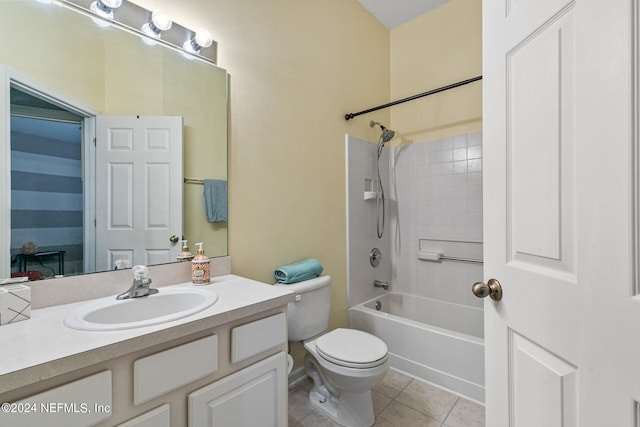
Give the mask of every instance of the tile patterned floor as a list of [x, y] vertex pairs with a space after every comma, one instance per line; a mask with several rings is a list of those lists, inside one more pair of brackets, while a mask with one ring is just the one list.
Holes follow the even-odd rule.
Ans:
[[[484, 406], [470, 401], [392, 369], [380, 383], [374, 389], [372, 393], [376, 419], [375, 427], [484, 427]], [[311, 380], [307, 378], [289, 390], [289, 427], [341, 427], [315, 410], [308, 400], [308, 394], [313, 385]]]

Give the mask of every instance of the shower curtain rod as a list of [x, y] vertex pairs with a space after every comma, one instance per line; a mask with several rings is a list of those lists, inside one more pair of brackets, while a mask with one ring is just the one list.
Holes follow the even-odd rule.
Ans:
[[444, 91], [468, 84], [482, 79], [482, 76], [478, 76], [473, 78], [472, 78], [435, 89], [419, 94], [415, 95], [395, 101], [375, 107], [355, 113], [349, 113], [345, 115], [345, 120], [349, 120], [357, 116], [364, 114], [393, 106], [402, 103], [410, 101]]

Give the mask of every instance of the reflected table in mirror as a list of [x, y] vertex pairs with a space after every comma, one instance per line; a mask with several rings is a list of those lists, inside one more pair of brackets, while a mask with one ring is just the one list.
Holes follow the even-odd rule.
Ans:
[[16, 255], [16, 259], [18, 264], [18, 272], [27, 272], [28, 261], [38, 261], [40, 264], [42, 258], [57, 257], [58, 261], [58, 275], [64, 275], [64, 250], [60, 250], [58, 251], [50, 251], [38, 252], [31, 254], [25, 254], [21, 253]]

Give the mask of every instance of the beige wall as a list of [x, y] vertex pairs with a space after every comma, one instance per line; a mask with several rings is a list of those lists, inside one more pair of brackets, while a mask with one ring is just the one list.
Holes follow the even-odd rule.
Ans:
[[376, 141], [378, 132], [368, 127], [369, 120], [378, 120], [398, 130], [406, 140], [422, 135], [430, 137], [481, 130], [480, 84], [425, 101], [418, 101], [345, 121], [343, 115], [473, 76], [481, 74], [480, 0], [456, 0], [390, 32], [379, 23], [354, 0], [328, 0], [321, 2], [290, 0], [183, 1], [179, 4], [171, 0], [136, 0], [139, 5], [151, 9], [159, 6], [169, 11], [180, 24], [192, 28], [207, 27], [218, 42], [218, 64], [230, 72], [230, 149], [229, 153], [230, 211], [229, 242], [234, 274], [272, 283], [274, 267], [309, 256], [318, 257], [333, 278], [331, 327], [345, 326], [347, 322], [346, 304], [345, 133]]
[[[386, 102], [389, 98], [389, 32], [354, 0], [326, 0], [319, 2], [292, 0], [252, 0], [216, 1], [184, 0], [179, 3], [172, 0], [137, 0], [138, 4], [149, 9], [162, 7], [173, 15], [175, 21], [189, 28], [207, 27], [218, 42], [218, 64], [230, 73], [230, 109], [229, 170], [230, 200], [229, 246], [233, 273], [269, 283], [273, 282], [273, 270], [278, 266], [306, 257], [318, 257], [333, 280], [331, 327], [347, 326], [346, 299], [345, 132], [372, 139], [377, 135], [368, 125], [370, 118], [388, 122], [388, 112], [365, 116], [346, 122], [343, 114]], [[293, 350], [299, 363], [300, 348]]]
[[[482, 0], [452, 0], [442, 6], [391, 31], [391, 99], [400, 99], [474, 77], [482, 75]], [[396, 106], [391, 109], [391, 127], [400, 132], [402, 144], [482, 131], [482, 83], [480, 81]]]

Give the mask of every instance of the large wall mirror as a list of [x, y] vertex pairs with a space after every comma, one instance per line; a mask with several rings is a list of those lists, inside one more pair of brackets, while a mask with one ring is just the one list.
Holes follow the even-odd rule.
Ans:
[[[31, 0], [5, 0], [0, 2], [0, 119], [0, 144], [2, 152], [2, 179], [0, 183], [0, 280], [34, 271], [33, 278], [89, 273], [113, 268], [112, 262], [88, 264], [87, 260], [95, 250], [95, 242], [87, 237], [86, 227], [95, 226], [96, 210], [100, 211], [102, 196], [95, 192], [95, 175], [100, 173], [101, 159], [96, 157], [89, 138], [96, 133], [96, 119], [105, 116], [156, 117], [163, 116], [180, 117], [182, 121], [182, 159], [179, 174], [172, 174], [170, 179], [179, 179], [182, 195], [181, 202], [171, 202], [168, 208], [181, 210], [182, 222], [181, 230], [169, 230], [165, 238], [174, 246], [173, 255], [181, 248], [174, 236], [187, 239], [191, 250], [195, 253], [195, 242], [203, 242], [209, 257], [227, 256], [227, 221], [207, 218], [203, 193], [203, 180], [227, 181], [227, 109], [228, 77], [225, 70], [209, 62], [187, 57], [179, 51], [160, 44], [153, 44], [139, 35], [114, 26], [98, 26], [86, 15], [62, 5]], [[152, 201], [165, 203], [162, 194]], [[159, 174], [162, 180], [170, 174]], [[32, 256], [34, 251], [45, 255]]]

